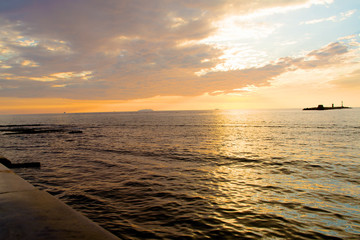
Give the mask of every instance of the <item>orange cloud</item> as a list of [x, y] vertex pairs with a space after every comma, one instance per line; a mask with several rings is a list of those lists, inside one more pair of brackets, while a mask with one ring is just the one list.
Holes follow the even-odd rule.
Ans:
[[[267, 39], [283, 28], [286, 22], [268, 21], [272, 15], [276, 20], [280, 15], [301, 9], [307, 9], [314, 5], [331, 5], [332, 0], [317, 0], [231, 1], [227, 0], [213, 1], [204, 0], [194, 1], [181, 0], [177, 1], [157, 0], [152, 1], [136, 0], [107, 1], [93, 0], [76, 0], [50, 1], [41, 0], [37, 1], [10, 1], [6, 4], [0, 3], [0, 96], [6, 98], [15, 109], [19, 109], [23, 98], [35, 98], [33, 104], [24, 104], [24, 109], [33, 107], [41, 109], [39, 99], [57, 99], [48, 107], [44, 101], [43, 106], [50, 111], [51, 107], [58, 109], [65, 105], [72, 109], [86, 109], [92, 111], [100, 106], [104, 109], [109, 109], [120, 100], [122, 109], [136, 106], [136, 99], [159, 99], [173, 103], [172, 96], [176, 96], [185, 101], [198, 96], [215, 95], [213, 99], [224, 100], [230, 95], [235, 96], [250, 86], [257, 88], [270, 87], [276, 79], [285, 74], [301, 69], [308, 70], [336, 66], [340, 63], [351, 65], [357, 58], [356, 50], [360, 46], [357, 34], [349, 38], [336, 36], [339, 42], [324, 40], [324, 47], [310, 47], [307, 53], [299, 52], [273, 56], [273, 46], [287, 47], [299, 44], [301, 39], [281, 39], [279, 45], [268, 45], [273, 39]], [[358, 12], [352, 11], [344, 11], [342, 17], [350, 20]], [[59, 99], [74, 99], [63, 105]], [[307, 27], [299, 21], [296, 26]], [[261, 39], [258, 45], [249, 45]], [[80, 102], [89, 98], [90, 102]], [[156, 103], [166, 108], [160, 101]], [[345, 86], [345, 82], [336, 82]], [[262, 17], [261, 21], [253, 21]]]

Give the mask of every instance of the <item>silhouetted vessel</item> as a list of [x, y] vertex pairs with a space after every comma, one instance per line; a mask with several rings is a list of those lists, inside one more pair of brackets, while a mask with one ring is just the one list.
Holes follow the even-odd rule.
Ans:
[[342, 105], [337, 107], [333, 106], [335, 105], [333, 103], [331, 107], [325, 107], [322, 105], [318, 105], [317, 107], [305, 108], [302, 110], [329, 110], [344, 109], [348, 109], [352, 107], [347, 107], [343, 106], [343, 102], [342, 101]]

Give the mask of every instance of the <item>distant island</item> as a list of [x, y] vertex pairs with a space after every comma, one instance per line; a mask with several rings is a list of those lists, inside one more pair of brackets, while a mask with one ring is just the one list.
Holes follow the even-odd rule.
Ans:
[[138, 112], [152, 112], [155, 110], [149, 109], [140, 109], [142, 110], [138, 110]]
[[322, 105], [318, 105], [317, 107], [305, 108], [302, 110], [329, 110], [344, 109], [349, 109], [352, 107], [347, 107], [343, 106], [343, 102], [341, 106], [337, 106], [336, 108], [333, 103], [331, 107], [325, 107]]

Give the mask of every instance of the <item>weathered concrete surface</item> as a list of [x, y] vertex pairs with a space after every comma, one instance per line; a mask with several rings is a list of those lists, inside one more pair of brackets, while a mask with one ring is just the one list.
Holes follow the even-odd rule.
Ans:
[[118, 238], [84, 216], [74, 210], [59, 200], [47, 193], [39, 190], [18, 176], [7, 168], [0, 164], [0, 239], [13, 240], [40, 240], [75, 239], [79, 240], [83, 239], [96, 240], [112, 240]]
[[[0, 194], [12, 192], [35, 190], [36, 188], [15, 174], [10, 170], [6, 167], [4, 165], [0, 164]], [[0, 216], [0, 221], [1, 219], [1, 214]]]

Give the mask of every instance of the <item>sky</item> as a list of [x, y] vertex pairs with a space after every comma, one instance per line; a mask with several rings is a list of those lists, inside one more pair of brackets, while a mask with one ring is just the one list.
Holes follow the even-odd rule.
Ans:
[[360, 0], [138, 0], [0, 0], [0, 114], [131, 111], [142, 109], [171, 110], [292, 108], [312, 107], [321, 104], [328, 106], [342, 104], [360, 108]]

